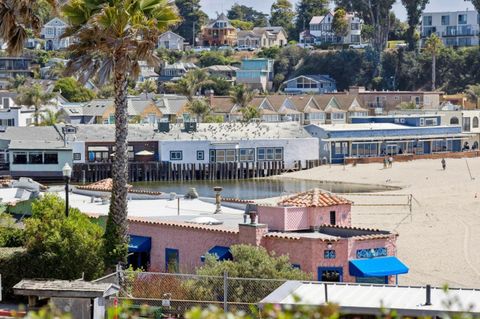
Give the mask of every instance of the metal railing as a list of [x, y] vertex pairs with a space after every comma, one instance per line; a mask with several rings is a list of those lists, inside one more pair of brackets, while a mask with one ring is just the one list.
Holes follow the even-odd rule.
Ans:
[[205, 307], [215, 305], [227, 311], [251, 311], [263, 299], [287, 281], [285, 280], [229, 277], [226, 273], [222, 276], [206, 276], [187, 274], [180, 274], [149, 272], [134, 272], [126, 271], [121, 273], [121, 283], [120, 300], [124, 300], [136, 305], [145, 305], [162, 308], [163, 313], [180, 315], [195, 306]]

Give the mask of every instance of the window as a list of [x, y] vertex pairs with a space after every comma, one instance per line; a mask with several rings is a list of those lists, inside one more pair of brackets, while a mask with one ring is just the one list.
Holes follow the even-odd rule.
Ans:
[[235, 162], [236, 160], [236, 150], [234, 149], [232, 150], [226, 150], [225, 161], [228, 162]]
[[166, 248], [165, 253], [165, 264], [166, 272], [171, 273], [177, 273], [179, 270], [179, 250], [177, 249]]
[[360, 30], [360, 24], [358, 23], [351, 23], [351, 30]]
[[210, 158], [210, 162], [215, 162], [215, 150], [210, 150], [209, 152]]
[[58, 164], [58, 153], [50, 152], [45, 152], [44, 155], [44, 164]]
[[354, 43], [360, 43], [360, 35], [351, 35], [351, 42]]
[[448, 18], [451, 18], [447, 15], [443, 15], [442, 17], [441, 15], [441, 24], [443, 25], [447, 25], [447, 27], [450, 23], [450, 19]]
[[336, 212], [334, 211], [330, 211], [330, 224], [332, 225], [336, 225]]
[[25, 152], [14, 152], [13, 155], [13, 164], [27, 164], [27, 153]]
[[7, 126], [11, 126], [9, 127], [15, 126], [15, 119], [8, 119], [7, 122]]
[[283, 160], [283, 148], [258, 148], [257, 153], [257, 160], [261, 161], [265, 160], [272, 161], [270, 160], [275, 160], [279, 161]]
[[478, 117], [474, 117], [472, 123], [472, 128], [478, 128], [479, 126], [479, 119]]
[[41, 152], [30, 152], [29, 155], [29, 164], [43, 164], [43, 153]]
[[197, 160], [202, 161], [204, 160], [204, 151], [198, 151], [197, 150], [196, 155]]
[[424, 16], [423, 19], [423, 26], [431, 26], [432, 24], [432, 16]]
[[356, 251], [356, 258], [359, 259], [364, 259], [378, 257], [384, 257], [388, 255], [386, 247], [377, 247], [379, 248], [364, 249], [360, 249]]
[[81, 153], [73, 153], [73, 160], [79, 161], [80, 159], [81, 161]]
[[426, 118], [425, 121], [425, 126], [436, 126], [437, 124], [437, 119], [435, 118]]
[[343, 268], [341, 267], [319, 267], [318, 270], [318, 279], [319, 281], [332, 282], [342, 282], [343, 280]]
[[183, 152], [181, 151], [170, 151], [170, 160], [173, 161], [179, 161], [183, 159]]
[[470, 118], [468, 117], [464, 117], [463, 120], [463, 131], [469, 132], [471, 129], [471, 125]]
[[458, 17], [458, 24], [467, 24], [467, 15], [465, 14], [459, 14]]
[[7, 109], [8, 108], [10, 107], [10, 99], [8, 98], [4, 98], [3, 101], [3, 108]]
[[450, 120], [450, 125], [459, 125], [459, 119], [456, 117], [452, 117]]
[[292, 268], [297, 269], [301, 269], [301, 266], [298, 264], [292, 264], [292, 266], [291, 264]]
[[255, 149], [240, 149], [239, 152], [239, 160], [242, 162], [249, 162], [254, 161], [255, 157]]
[[334, 259], [336, 258], [336, 254], [335, 250], [324, 250], [324, 259]]
[[216, 150], [215, 153], [216, 154], [215, 158], [215, 162], [225, 162], [225, 150]]

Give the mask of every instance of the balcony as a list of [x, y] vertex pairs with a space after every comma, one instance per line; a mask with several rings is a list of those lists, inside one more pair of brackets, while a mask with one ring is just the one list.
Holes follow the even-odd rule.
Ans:
[[466, 26], [454, 27], [447, 27], [447, 31], [442, 32], [442, 36], [445, 37], [469, 36], [475, 36], [479, 34], [480, 33], [476, 30], [470, 25]]

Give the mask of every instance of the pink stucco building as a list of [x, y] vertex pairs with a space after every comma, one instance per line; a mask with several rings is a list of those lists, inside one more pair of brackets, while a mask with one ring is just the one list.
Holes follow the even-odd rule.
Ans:
[[[232, 258], [227, 248], [235, 244], [248, 244], [265, 247], [268, 251], [289, 255], [292, 265], [312, 274], [319, 280], [328, 281], [395, 283], [396, 275], [408, 272], [408, 268], [396, 258], [396, 234], [386, 231], [354, 227], [351, 224], [351, 202], [341, 197], [315, 189], [308, 192], [294, 195], [283, 200], [273, 206], [250, 206], [250, 222], [240, 223], [235, 227], [192, 224], [187, 222], [155, 221], [139, 218], [129, 219], [129, 231], [131, 238], [129, 248], [132, 253], [130, 261], [134, 263], [147, 264], [150, 271], [189, 272], [202, 265], [204, 254], [211, 253], [216, 254], [219, 259]], [[254, 220], [258, 215], [258, 223]]]

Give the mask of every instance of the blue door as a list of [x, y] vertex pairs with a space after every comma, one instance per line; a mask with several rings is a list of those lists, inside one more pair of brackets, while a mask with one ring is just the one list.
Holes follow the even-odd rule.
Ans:
[[343, 282], [343, 267], [318, 267], [318, 279], [319, 281], [332, 282]]

